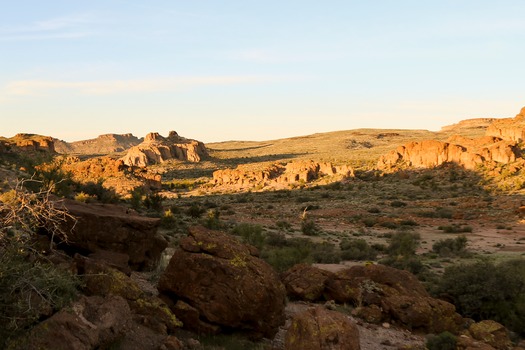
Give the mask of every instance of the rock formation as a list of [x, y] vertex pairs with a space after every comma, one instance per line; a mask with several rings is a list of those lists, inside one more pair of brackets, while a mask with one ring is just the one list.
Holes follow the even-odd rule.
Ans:
[[101, 154], [105, 155], [116, 152], [121, 152], [126, 150], [141, 143], [142, 140], [129, 133], [127, 134], [107, 134], [101, 135], [94, 139], [71, 142], [66, 142], [58, 139], [54, 139], [55, 149], [58, 153], [65, 154], [77, 154], [90, 155]]
[[267, 263], [257, 257], [257, 250], [253, 247], [242, 244], [236, 239], [224, 233], [208, 230], [202, 227], [191, 228], [189, 236], [180, 241], [180, 247], [174, 254], [158, 285], [161, 296], [170, 306], [176, 315], [183, 323], [185, 327], [200, 332], [210, 333], [217, 332], [222, 328], [247, 331], [256, 337], [261, 336], [272, 337], [284, 322], [285, 290], [276, 273]]
[[519, 143], [525, 141], [525, 107], [521, 109], [520, 113], [513, 118], [507, 118], [495, 120], [488, 128], [486, 134], [488, 136], [493, 136], [498, 137], [504, 140], [513, 141]]
[[180, 137], [175, 131], [171, 131], [166, 139], [157, 133], [151, 133], [147, 135], [142, 143], [129, 149], [127, 154], [122, 159], [127, 166], [145, 167], [148, 165], [162, 163], [168, 160], [173, 159], [194, 162], [199, 162], [203, 157], [207, 156], [207, 151], [205, 146], [202, 142]]
[[296, 161], [285, 164], [273, 164], [268, 166], [262, 170], [249, 170], [243, 166], [239, 166], [235, 169], [216, 170], [213, 174], [212, 184], [219, 186], [234, 186], [240, 188], [248, 187], [250, 188], [257, 187], [285, 185], [293, 184], [298, 182], [307, 183], [325, 176], [343, 178], [353, 176], [353, 169], [348, 166], [334, 166], [330, 163], [320, 163], [312, 161]]
[[0, 152], [42, 152], [55, 153], [55, 148], [53, 138], [47, 136], [43, 136], [34, 134], [19, 133], [13, 137], [5, 139], [0, 142]]
[[493, 137], [485, 137], [478, 139], [470, 139], [456, 136], [451, 138], [446, 142], [433, 140], [415, 141], [399, 147], [386, 155], [381, 156], [377, 164], [378, 169], [387, 171], [402, 167], [427, 168], [435, 167], [447, 162], [456, 163], [463, 166], [464, 168], [472, 170], [487, 162], [503, 163], [504, 164], [515, 161], [520, 156], [520, 152], [514, 141], [506, 141]]
[[56, 204], [61, 205], [72, 215], [77, 218], [77, 222], [67, 222], [64, 232], [68, 232], [67, 241], [60, 244], [61, 246], [84, 253], [94, 253], [101, 250], [126, 254], [129, 258], [129, 264], [131, 268], [140, 270], [154, 267], [158, 261], [161, 253], [166, 248], [167, 243], [163, 237], [157, 233], [159, 219], [144, 217], [132, 212], [128, 212], [126, 208], [111, 204], [86, 204], [66, 199]]
[[313, 302], [321, 299], [325, 289], [327, 281], [332, 274], [332, 273], [312, 266], [307, 264], [299, 264], [294, 266], [282, 274], [281, 278], [286, 289], [287, 294], [290, 298]]
[[455, 333], [459, 330], [462, 318], [455, 310], [454, 306], [447, 302], [431, 297], [416, 277], [409, 272], [381, 265], [355, 266], [333, 273], [320, 273], [313, 267], [307, 268], [303, 265], [296, 265], [283, 275], [289, 296], [298, 299], [308, 301], [317, 301], [322, 299], [335, 301], [337, 303], [348, 303], [358, 306], [352, 313], [371, 323], [376, 323], [393, 321], [411, 329], [417, 329], [432, 333], [438, 333], [448, 331]]
[[440, 132], [447, 132], [456, 133], [468, 131], [472, 130], [476, 131], [477, 130], [484, 133], [489, 126], [498, 119], [495, 118], [475, 118], [463, 120], [455, 124], [445, 126], [441, 128]]
[[305, 311], [294, 316], [288, 329], [285, 340], [285, 349], [318, 350], [360, 350], [359, 332], [357, 327], [346, 315], [336, 312], [327, 310], [322, 307], [316, 307]]

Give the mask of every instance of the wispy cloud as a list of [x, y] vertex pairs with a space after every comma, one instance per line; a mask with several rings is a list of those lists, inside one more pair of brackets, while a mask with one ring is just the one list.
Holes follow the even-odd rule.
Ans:
[[69, 39], [83, 37], [91, 35], [94, 22], [92, 18], [89, 14], [83, 14], [81, 15], [74, 15], [59, 17], [51, 19], [39, 21], [24, 25], [10, 26], [0, 26], [0, 41], [36, 40], [51, 39]]
[[306, 62], [329, 61], [340, 59], [344, 57], [341, 53], [327, 52], [303, 53], [305, 52], [293, 52], [293, 53], [267, 49], [255, 48], [244, 49], [228, 52], [222, 55], [227, 59], [255, 63], [269, 64], [290, 63]]
[[174, 90], [182, 90], [190, 88], [202, 86], [246, 84], [260, 83], [282, 81], [294, 79], [293, 77], [261, 76], [253, 75], [248, 75], [244, 76], [214, 76], [182, 77], [153, 79], [131, 80], [84, 81], [73, 82], [69, 81], [35, 80], [28, 80], [14, 81], [7, 84], [3, 90], [3, 94], [7, 96], [31, 96], [44, 95], [59, 91], [68, 91], [85, 95], [106, 95], [126, 93], [147, 92]]

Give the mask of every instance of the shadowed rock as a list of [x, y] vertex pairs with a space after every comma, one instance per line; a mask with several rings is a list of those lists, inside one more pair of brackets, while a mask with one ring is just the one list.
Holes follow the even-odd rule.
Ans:
[[159, 282], [158, 287], [163, 299], [167, 301], [176, 315], [184, 321], [186, 317], [185, 327], [199, 331], [214, 332], [219, 328], [244, 330], [256, 337], [261, 336], [271, 337], [276, 333], [279, 326], [284, 323], [285, 290], [276, 273], [267, 263], [257, 257], [257, 252], [255, 248], [241, 243], [233, 237], [221, 232], [208, 230], [202, 227], [191, 228], [189, 236], [181, 240], [179, 249], [175, 252]]

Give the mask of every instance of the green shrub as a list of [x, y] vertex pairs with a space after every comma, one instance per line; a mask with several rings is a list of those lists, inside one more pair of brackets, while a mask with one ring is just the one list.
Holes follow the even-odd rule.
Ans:
[[315, 236], [320, 234], [320, 230], [319, 228], [313, 219], [307, 219], [309, 218], [302, 220], [301, 225], [301, 230], [304, 235], [311, 236]]
[[405, 256], [414, 255], [419, 245], [420, 239], [420, 235], [416, 233], [406, 232], [398, 232], [391, 237], [390, 243], [387, 249], [387, 254], [394, 256]]
[[521, 258], [504, 262], [496, 265], [492, 262], [484, 260], [471, 264], [463, 264], [452, 266], [447, 268], [438, 284], [437, 290], [439, 294], [452, 301], [463, 316], [472, 318], [477, 321], [485, 319], [492, 319], [501, 323], [522, 336], [525, 336], [525, 259]]
[[311, 254], [313, 261], [317, 263], [329, 264], [340, 263], [341, 259], [340, 253], [336, 250], [334, 245], [328, 242], [321, 242], [323, 243], [314, 244], [312, 248]]
[[440, 256], [445, 257], [455, 255], [460, 255], [464, 253], [466, 249], [467, 241], [466, 236], [462, 235], [454, 239], [448, 238], [450, 239], [439, 240], [432, 245], [432, 251], [436, 253]]
[[207, 211], [207, 216], [204, 222], [204, 226], [210, 229], [218, 230], [219, 229], [223, 227], [223, 226], [220, 220], [220, 213], [218, 209], [211, 209]]
[[454, 225], [443, 226], [439, 226], [438, 229], [443, 231], [446, 233], [471, 233], [473, 230], [474, 229], [470, 226], [463, 226], [454, 224]]
[[206, 210], [198, 204], [193, 203], [186, 211], [186, 214], [191, 217], [194, 218], [198, 218], [202, 216], [202, 215]]
[[395, 208], [403, 207], [407, 206], [407, 203], [403, 202], [404, 201], [395, 200], [390, 203], [390, 205], [393, 207], [397, 207]]
[[444, 332], [440, 334], [432, 336], [428, 339], [426, 343], [426, 347], [430, 350], [455, 350], [457, 341], [456, 337], [452, 334], [448, 332]]
[[262, 226], [254, 224], [244, 223], [236, 225], [232, 230], [232, 234], [242, 237], [243, 241], [256, 247], [260, 249], [262, 248], [265, 242], [265, 235], [263, 232]]
[[37, 323], [42, 315], [47, 313], [46, 308], [56, 311], [65, 306], [76, 297], [79, 282], [77, 278], [66, 270], [60, 269], [51, 264], [38, 260], [31, 262], [35, 255], [31, 258], [27, 252], [28, 246], [21, 246], [14, 242], [10, 241], [0, 249], [0, 348], [3, 348], [2, 341], [7, 341], [9, 337], [15, 337], [20, 332]]
[[340, 244], [341, 254], [341, 258], [344, 260], [375, 260], [377, 256], [377, 251], [373, 248], [363, 239], [343, 239]]
[[281, 247], [276, 247], [271, 249], [265, 250], [261, 252], [261, 257], [271, 265], [276, 271], [281, 272], [286, 270], [299, 263], [307, 262], [311, 263], [313, 259], [310, 257], [311, 251], [311, 245], [307, 244], [302, 245], [296, 245]]

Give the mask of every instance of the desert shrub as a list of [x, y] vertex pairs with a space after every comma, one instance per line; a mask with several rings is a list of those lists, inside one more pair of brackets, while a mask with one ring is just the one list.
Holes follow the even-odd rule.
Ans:
[[207, 228], [216, 230], [222, 228], [222, 224], [220, 220], [220, 214], [219, 210], [215, 209], [212, 209], [208, 210], [206, 218], [203, 224]]
[[77, 192], [82, 192], [94, 197], [99, 201], [105, 203], [114, 203], [118, 201], [118, 197], [116, 193], [112, 190], [108, 189], [103, 186], [103, 182], [101, 179], [100, 181], [94, 182], [91, 181], [84, 184], [77, 184], [76, 189]]
[[272, 248], [273, 249], [268, 249], [261, 252], [261, 257], [271, 265], [276, 271], [281, 272], [286, 270], [299, 263], [308, 262], [312, 262], [310, 255], [311, 251], [311, 247], [309, 244], [299, 245], [293, 245], [288, 246]]
[[144, 199], [143, 202], [144, 206], [148, 209], [150, 209], [159, 212], [163, 209], [162, 205], [164, 198], [162, 195], [154, 193], [150, 194], [147, 194]]
[[402, 219], [399, 224], [402, 226], [418, 226], [418, 223], [415, 221], [411, 219]]
[[459, 225], [453, 224], [455, 225], [439, 226], [438, 229], [443, 231], [446, 233], [471, 233], [473, 230], [474, 229], [470, 226], [465, 226]]
[[314, 262], [319, 263], [331, 264], [332, 263], [338, 263], [341, 261], [341, 257], [340, 253], [336, 250], [334, 245], [328, 242], [318, 243], [313, 245], [312, 248], [311, 255]]
[[280, 229], [288, 231], [292, 229], [292, 225], [287, 221], [283, 220], [280, 220], [276, 222], [276, 226]]
[[35, 166], [33, 178], [34, 179], [39, 181], [29, 181], [24, 183], [32, 192], [49, 191], [61, 197], [66, 197], [70, 196], [75, 185], [70, 172], [67, 172], [62, 169], [62, 165], [63, 161], [59, 160]]
[[191, 217], [194, 218], [198, 218], [202, 216], [202, 215], [206, 210], [198, 204], [194, 203], [186, 210], [186, 214]]
[[403, 256], [414, 255], [419, 245], [420, 239], [420, 235], [416, 233], [408, 232], [398, 232], [392, 236], [389, 245], [387, 249], [387, 253], [392, 256]]
[[363, 239], [343, 239], [340, 244], [341, 254], [341, 258], [344, 260], [375, 260], [377, 256], [377, 251], [373, 248]]
[[372, 217], [367, 217], [362, 219], [363, 224], [367, 227], [372, 227], [376, 225], [378, 221], [376, 218]]
[[477, 321], [485, 319], [494, 319], [524, 337], [525, 333], [525, 259], [516, 259], [501, 263], [497, 265], [490, 261], [484, 260], [471, 264], [463, 264], [452, 266], [447, 268], [438, 284], [437, 290], [440, 296], [452, 301], [463, 316], [472, 318]]
[[78, 278], [65, 270], [59, 269], [53, 265], [39, 260], [34, 261], [27, 252], [27, 246], [21, 246], [12, 241], [0, 248], [0, 348], [4, 348], [2, 342], [33, 325], [37, 323], [42, 314], [47, 314], [50, 310], [57, 311], [66, 305], [77, 296]]
[[466, 249], [467, 241], [466, 236], [462, 235], [454, 239], [448, 238], [450, 239], [439, 240], [432, 245], [432, 251], [438, 254], [443, 257], [445, 256], [460, 255], [464, 253]]
[[395, 208], [403, 207], [407, 206], [407, 203], [403, 202], [404, 201], [395, 200], [390, 203], [390, 205], [393, 207], [397, 207]]
[[367, 212], [377, 214], [381, 212], [381, 210], [380, 209], [376, 207], [373, 207], [367, 210], [369, 211]]
[[457, 340], [455, 336], [449, 332], [446, 331], [440, 334], [432, 336], [428, 339], [426, 343], [426, 347], [430, 350], [455, 350], [456, 346]]
[[87, 203], [92, 201], [93, 199], [93, 197], [88, 194], [87, 194], [83, 192], [79, 192], [81, 193], [77, 193], [74, 197], [75, 200], [80, 202]]
[[271, 246], [285, 246], [287, 243], [286, 235], [280, 232], [268, 232], [266, 235], [265, 243]]
[[164, 228], [170, 228], [175, 224], [176, 220], [174, 214], [171, 209], [167, 209], [161, 217], [160, 225]]
[[394, 230], [398, 228], [399, 228], [399, 226], [396, 222], [392, 221], [384, 221], [379, 224], [379, 225], [386, 228]]
[[199, 335], [198, 339], [201, 344], [203, 349], [217, 349], [240, 350], [262, 350], [266, 348], [263, 343], [258, 343], [248, 339], [235, 334], [218, 334], [216, 335]]
[[264, 246], [266, 236], [263, 232], [262, 226], [254, 224], [243, 223], [236, 225], [232, 230], [232, 234], [242, 237], [243, 241], [256, 247], [260, 249]]
[[314, 236], [319, 235], [320, 231], [319, 227], [318, 226], [313, 219], [312, 219], [307, 218], [302, 220], [301, 225], [301, 230], [304, 235], [310, 236]]

